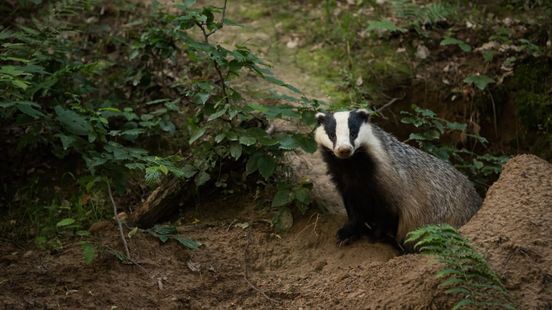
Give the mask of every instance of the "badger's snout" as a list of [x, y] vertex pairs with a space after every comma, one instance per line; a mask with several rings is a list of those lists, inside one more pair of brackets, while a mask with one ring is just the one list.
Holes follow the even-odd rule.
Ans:
[[353, 147], [350, 145], [344, 144], [346, 145], [341, 145], [335, 148], [334, 153], [337, 157], [344, 159], [349, 157], [352, 155], [353, 151]]

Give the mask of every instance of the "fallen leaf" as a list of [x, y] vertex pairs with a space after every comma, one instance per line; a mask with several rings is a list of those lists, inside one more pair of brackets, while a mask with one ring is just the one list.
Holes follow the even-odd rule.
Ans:
[[187, 260], [187, 265], [189, 269], [193, 272], [200, 272], [201, 265], [200, 264], [200, 263], [193, 262], [189, 260], [188, 262]]

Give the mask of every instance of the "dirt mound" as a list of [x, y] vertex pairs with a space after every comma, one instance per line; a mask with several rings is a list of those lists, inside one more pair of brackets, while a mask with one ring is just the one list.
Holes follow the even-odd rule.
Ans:
[[[200, 220], [199, 224], [180, 225], [179, 232], [204, 244], [198, 251], [188, 251], [173, 242], [162, 244], [145, 233], [137, 233], [130, 241], [133, 259], [142, 266], [121, 264], [109, 249], [121, 249], [115, 226], [109, 222], [97, 238], [106, 250], [90, 266], [83, 263], [78, 242], [58, 253], [16, 248], [8, 243], [0, 246], [0, 308], [104, 308], [115, 306], [122, 308], [202, 309], [211, 308], [374, 308], [441, 308], [450, 306], [451, 300], [438, 289], [434, 274], [438, 267], [432, 258], [424, 255], [406, 255], [398, 257], [393, 247], [361, 240], [345, 247], [335, 246], [335, 232], [345, 219], [340, 215], [322, 215], [314, 213], [301, 220], [286, 234], [276, 235], [265, 219], [255, 218], [248, 208], [227, 208], [221, 212], [220, 205], [190, 211], [184, 215], [183, 223]], [[521, 308], [552, 308], [552, 264], [551, 260], [552, 226], [552, 165], [533, 156], [517, 156], [507, 164], [498, 182], [491, 187], [481, 210], [462, 230], [487, 257]], [[226, 206], [239, 201], [225, 201]]]
[[511, 292], [521, 309], [537, 308], [542, 309], [550, 309], [552, 305], [552, 165], [536, 156], [528, 155], [522, 155], [514, 158], [506, 164], [498, 181], [491, 187], [487, 193], [483, 208], [461, 229], [462, 233], [470, 238], [487, 257], [493, 268], [503, 280], [506, 287]]

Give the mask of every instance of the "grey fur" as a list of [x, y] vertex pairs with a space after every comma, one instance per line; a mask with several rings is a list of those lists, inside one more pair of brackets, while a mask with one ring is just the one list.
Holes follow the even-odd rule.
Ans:
[[389, 160], [389, 166], [376, 169], [377, 179], [381, 181], [387, 191], [386, 195], [397, 209], [399, 216], [399, 224], [396, 238], [399, 242], [403, 241], [407, 233], [423, 225], [445, 223], [458, 227], [466, 223], [477, 211], [481, 205], [481, 199], [470, 180], [451, 165], [433, 156], [407, 144], [399, 141], [393, 136], [377, 126], [370, 124], [374, 135], [381, 143], [383, 149]]

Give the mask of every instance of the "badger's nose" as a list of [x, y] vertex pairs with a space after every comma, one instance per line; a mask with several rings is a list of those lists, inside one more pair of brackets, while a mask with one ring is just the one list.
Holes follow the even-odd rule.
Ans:
[[351, 156], [353, 150], [352, 146], [348, 145], [342, 145], [338, 147], [337, 147], [335, 151], [336, 156], [340, 158], [347, 158], [350, 156]]

